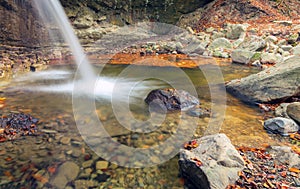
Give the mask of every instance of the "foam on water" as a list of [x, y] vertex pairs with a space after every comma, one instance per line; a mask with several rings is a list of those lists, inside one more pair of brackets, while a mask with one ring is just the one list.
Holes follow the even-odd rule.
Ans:
[[[129, 96], [132, 98], [140, 98], [146, 95], [151, 89], [158, 88], [163, 84], [158, 81], [153, 80], [141, 81], [137, 78], [118, 78], [106, 76], [101, 77], [97, 77], [95, 84], [93, 87], [94, 91], [90, 91], [88, 87], [89, 87], [83, 79], [73, 79], [74, 75], [71, 70], [46, 70], [44, 71], [34, 72], [26, 74], [23, 76], [16, 78], [17, 85], [10, 88], [10, 91], [20, 90], [41, 92], [52, 93], [59, 93], [68, 95], [76, 95], [80, 96], [84, 95], [91, 98], [111, 100], [113, 94], [117, 94], [117, 100], [127, 100]], [[75, 84], [77, 87], [76, 94], [73, 93], [74, 88]], [[55, 82], [59, 80], [59, 83]], [[130, 91], [130, 94], [127, 92]]]
[[63, 70], [47, 70], [45, 71], [35, 72], [31, 72], [16, 78], [15, 81], [20, 82], [20, 81], [41, 80], [41, 79], [48, 80], [56, 80], [65, 79], [69, 78], [72, 74], [72, 72], [71, 71]]
[[[69, 46], [75, 58], [75, 61], [81, 77], [81, 79], [73, 82], [68, 82], [63, 84], [57, 85], [41, 86], [30, 88], [34, 90], [53, 92], [63, 92], [67, 93], [74, 92], [74, 86], [76, 86], [76, 91], [74, 95], [92, 95], [94, 89], [95, 98], [96, 97], [111, 98], [114, 87], [115, 80], [110, 78], [98, 77], [95, 75], [94, 70], [84, 53], [83, 49], [80, 44], [78, 39], [74, 32], [72, 27], [65, 13], [63, 8], [58, 0], [34, 0], [40, 14], [46, 26], [56, 26], [59, 28], [62, 35]], [[58, 72], [56, 72], [51, 76], [54, 78], [59, 78], [63, 79], [64, 75], [57, 75]], [[42, 72], [35, 77], [43, 76], [47, 75], [49, 72]], [[126, 95], [121, 92], [123, 91], [118, 91], [120, 98]], [[127, 83], [125, 86], [129, 87], [131, 83]], [[48, 77], [45, 78], [48, 79]]]

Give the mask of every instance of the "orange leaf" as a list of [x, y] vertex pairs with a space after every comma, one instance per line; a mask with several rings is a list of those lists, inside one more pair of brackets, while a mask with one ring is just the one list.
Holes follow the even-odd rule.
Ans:
[[296, 173], [300, 173], [300, 170], [296, 168], [293, 167], [288, 169], [290, 170], [288, 171]]
[[9, 171], [5, 171], [4, 174], [5, 176], [10, 177], [12, 176], [11, 172]]
[[283, 178], [284, 176], [284, 179], [287, 175], [287, 173], [288, 172], [284, 171], [280, 173]]
[[44, 177], [39, 174], [34, 174], [33, 177], [35, 179], [38, 181], [39, 181], [44, 184], [48, 182], [48, 179]]
[[158, 141], [159, 139], [160, 141], [164, 139], [164, 136], [163, 135], [159, 135], [158, 137]]
[[51, 166], [47, 168], [48, 172], [52, 174], [56, 172], [56, 166]]
[[292, 150], [296, 153], [300, 155], [300, 148], [296, 146], [292, 146]]

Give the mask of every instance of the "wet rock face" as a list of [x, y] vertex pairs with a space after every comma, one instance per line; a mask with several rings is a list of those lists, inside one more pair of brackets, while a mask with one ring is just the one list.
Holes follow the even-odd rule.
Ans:
[[[159, 22], [175, 24], [181, 15], [192, 12], [198, 8], [212, 1], [213, 0], [191, 0], [183, 1], [179, 0], [165, 1], [151, 0], [147, 1], [143, 0], [128, 0], [120, 1], [100, 0], [94, 1], [96, 0], [60, 0], [65, 9], [66, 13], [76, 30], [77, 35], [87, 43], [98, 39], [111, 30], [110, 25], [106, 31], [107, 23], [120, 26], [143, 21], [159, 21]], [[0, 25], [1, 29], [0, 34], [0, 42], [11, 45], [31, 47], [37, 47], [49, 45], [49, 37], [48, 32], [43, 25], [43, 21], [40, 21], [38, 11], [34, 8], [33, 1], [21, 0], [2, 0], [0, 3]], [[53, 28], [54, 40], [61, 42], [57, 30]]]
[[32, 1], [18, 0], [20, 1], [10, 0], [2, 0], [0, 3], [0, 44], [6, 44], [20, 46], [33, 47], [37, 47], [41, 46], [44, 42], [48, 41], [48, 33], [43, 27], [42, 22], [38, 20], [38, 12], [34, 9]]
[[66, 8], [69, 16], [76, 17], [76, 15], [82, 11], [85, 6], [94, 13], [91, 13], [99, 20], [102, 16], [106, 16], [105, 20], [121, 25], [138, 21], [152, 19], [150, 20], [157, 21], [175, 24], [181, 15], [192, 12], [201, 7], [212, 1], [213, 0], [189, 0], [185, 1], [177, 0], [170, 1], [150, 0], [147, 1], [143, 0], [127, 0], [121, 1], [99, 0], [85, 0], [81, 1], [75, 0], [61, 0], [62, 5]]
[[238, 171], [241, 171], [244, 167], [244, 162], [238, 151], [233, 146], [228, 138], [225, 134], [217, 134], [203, 137], [192, 142], [191, 145], [185, 145], [187, 148], [180, 151], [180, 157], [179, 161], [180, 173], [183, 178], [187, 179], [187, 182], [190, 188], [201, 189], [219, 189], [226, 188], [230, 184], [234, 183], [238, 177]]
[[199, 100], [195, 97], [191, 95], [187, 92], [182, 90], [178, 90], [170, 88], [166, 88], [164, 89], [159, 89], [151, 91], [146, 98], [145, 101], [154, 111], [164, 112], [180, 110], [186, 110], [200, 104]]

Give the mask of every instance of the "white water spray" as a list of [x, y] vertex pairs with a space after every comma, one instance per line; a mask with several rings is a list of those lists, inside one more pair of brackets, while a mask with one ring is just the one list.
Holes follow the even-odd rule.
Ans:
[[89, 84], [95, 81], [96, 76], [95, 75], [93, 69], [86, 56], [77, 37], [74, 32], [72, 27], [66, 15], [62, 6], [58, 0], [34, 0], [35, 3], [40, 14], [42, 18], [46, 23], [44, 24], [48, 24], [49, 20], [53, 21], [56, 26], [58, 26], [66, 42], [68, 43], [71, 50], [75, 59], [76, 63], [80, 68], [79, 70], [84, 83], [89, 83]]

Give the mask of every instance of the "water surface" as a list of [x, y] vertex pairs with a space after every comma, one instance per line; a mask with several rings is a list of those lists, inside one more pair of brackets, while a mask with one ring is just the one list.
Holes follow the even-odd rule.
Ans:
[[[34, 137], [24, 137], [18, 140], [0, 143], [0, 170], [6, 170], [0, 172], [0, 184], [12, 182], [37, 188], [50, 187], [46, 182], [42, 182], [34, 176], [38, 171], [49, 182], [55, 173], [49, 172], [49, 167], [57, 166], [68, 160], [74, 162], [81, 168], [78, 179], [89, 180], [95, 180], [103, 188], [183, 188], [182, 183], [178, 178], [177, 156], [161, 165], [142, 169], [123, 168], [111, 163], [105, 172], [97, 171], [94, 163], [88, 168], [81, 167], [88, 158], [96, 162], [101, 160], [82, 139], [74, 120], [72, 102], [73, 81], [81, 82], [80, 78], [75, 78], [76, 67], [72, 65], [50, 66], [47, 70], [18, 75], [11, 82], [3, 84], [1, 88], [1, 97], [6, 97], [5, 105], [1, 110], [1, 115], [6, 115], [13, 111], [28, 113], [40, 119], [39, 128], [57, 132], [53, 134], [49, 133]], [[112, 91], [116, 93], [120, 101], [128, 99], [128, 95], [124, 94], [122, 90], [114, 90], [114, 83], [117, 77], [125, 89], [134, 86], [129, 96], [130, 108], [134, 117], [140, 120], [147, 120], [149, 116], [148, 106], [143, 101], [149, 91], [153, 89], [167, 87], [176, 83], [177, 87], [185, 84], [181, 75], [176, 75], [173, 67], [159, 67], [135, 66], [139, 72], [148, 72], [152, 71], [156, 73], [173, 79], [168, 83], [155, 78], [137, 82], [137, 78], [129, 76], [118, 78], [127, 65], [94, 65], [95, 72], [99, 75], [95, 89], [95, 104], [99, 118], [107, 131], [113, 139], [123, 144], [134, 147], [145, 148], [163, 142], [175, 132], [180, 117], [178, 113], [168, 114], [162, 125], [153, 132], [143, 134], [129, 131], [120, 124], [114, 115], [110, 100]], [[272, 144], [276, 143], [266, 134], [261, 123], [264, 114], [258, 109], [244, 104], [234, 97], [227, 95], [227, 106], [225, 119], [221, 128], [221, 132], [226, 134], [235, 146], [245, 146], [258, 147], [265, 143]], [[203, 73], [198, 69], [187, 69], [182, 69], [191, 80], [196, 89], [202, 107], [210, 108], [210, 99], [211, 95]], [[249, 68], [244, 66], [225, 64], [228, 66], [221, 66], [225, 81], [246, 76], [259, 70], [255, 68]], [[201, 137], [205, 131], [210, 118], [198, 118], [197, 127], [193, 137]], [[61, 140], [69, 137], [70, 143], [66, 144]], [[85, 95], [84, 84], [81, 93], [76, 95]], [[129, 118], [123, 117], [125, 121], [130, 122]], [[26, 169], [22, 166], [32, 166]], [[68, 184], [73, 187], [73, 182]], [[212, 115], [218, 117], [217, 113]]]

